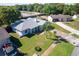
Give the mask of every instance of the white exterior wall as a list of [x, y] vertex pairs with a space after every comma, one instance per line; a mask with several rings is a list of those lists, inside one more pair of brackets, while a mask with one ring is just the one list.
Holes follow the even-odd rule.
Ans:
[[50, 16], [48, 16], [48, 21], [51, 22], [52, 22], [53, 18]]
[[[20, 37], [29, 33], [32, 34], [33, 32], [35, 32], [35, 28], [34, 29], [29, 29], [27, 30], [27, 33], [25, 31], [12, 30], [15, 31]], [[39, 29], [41, 31], [43, 30], [43, 26], [42, 25], [39, 27], [40, 29]], [[37, 29], [38, 30], [38, 29]]]
[[22, 36], [28, 34], [29, 32], [28, 28], [26, 33], [26, 31], [22, 31], [21, 34], [22, 32]]
[[72, 16], [72, 19], [77, 19], [78, 17], [79, 16], [76, 15]]
[[44, 30], [43, 29], [43, 26], [40, 26], [40, 31]]
[[16, 32], [20, 37], [27, 34], [29, 33], [29, 30], [27, 30], [27, 33], [24, 31], [17, 31], [16, 29]]
[[19, 36], [23, 36], [22, 32], [15, 30], [15, 31]]

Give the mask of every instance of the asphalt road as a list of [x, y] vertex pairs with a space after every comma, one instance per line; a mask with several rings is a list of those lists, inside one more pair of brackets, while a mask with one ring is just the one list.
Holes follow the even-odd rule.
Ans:
[[71, 55], [72, 56], [79, 56], [79, 47], [75, 47]]

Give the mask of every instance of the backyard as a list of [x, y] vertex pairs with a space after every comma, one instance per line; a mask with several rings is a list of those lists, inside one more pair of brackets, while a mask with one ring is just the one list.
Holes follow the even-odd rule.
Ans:
[[[29, 38], [30, 37], [25, 36], [21, 38], [19, 38], [19, 36], [15, 33], [10, 33], [11, 37], [12, 35], [13, 40], [11, 41], [16, 42], [14, 44], [18, 45], [20, 50], [22, 51], [20, 52], [23, 52], [30, 56], [31, 55], [32, 55], [36, 52], [35, 49], [36, 46], [41, 46], [39, 47], [43, 50], [39, 53], [41, 54], [42, 53], [52, 44], [53, 40], [49, 39], [47, 39], [45, 34], [47, 33], [41, 34], [37, 34]], [[53, 33], [51, 36], [53, 37]]]
[[50, 56], [70, 56], [73, 50], [74, 46], [71, 44], [67, 42], [63, 42], [63, 41], [57, 45], [49, 55]]

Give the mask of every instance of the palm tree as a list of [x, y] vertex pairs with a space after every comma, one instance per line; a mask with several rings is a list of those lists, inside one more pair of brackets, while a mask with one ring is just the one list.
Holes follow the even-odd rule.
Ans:
[[52, 23], [48, 22], [45, 24], [44, 23], [44, 28], [46, 35], [47, 40], [48, 39], [50, 35], [49, 29], [50, 30], [55, 28], [50, 24]]

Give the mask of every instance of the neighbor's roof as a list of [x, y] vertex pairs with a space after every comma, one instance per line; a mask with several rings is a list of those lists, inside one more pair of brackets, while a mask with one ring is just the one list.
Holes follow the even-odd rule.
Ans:
[[0, 41], [3, 40], [7, 39], [8, 37], [9, 39], [9, 34], [8, 33], [5, 29], [1, 28], [0, 29]]
[[22, 31], [28, 29], [32, 29], [40, 25], [43, 25], [46, 21], [40, 19], [34, 18], [29, 18], [27, 19], [22, 19], [19, 21], [13, 24], [12, 27], [13, 28], [17, 30]]
[[72, 18], [72, 16], [68, 15], [64, 15], [60, 14], [58, 15], [49, 15], [53, 18]]

